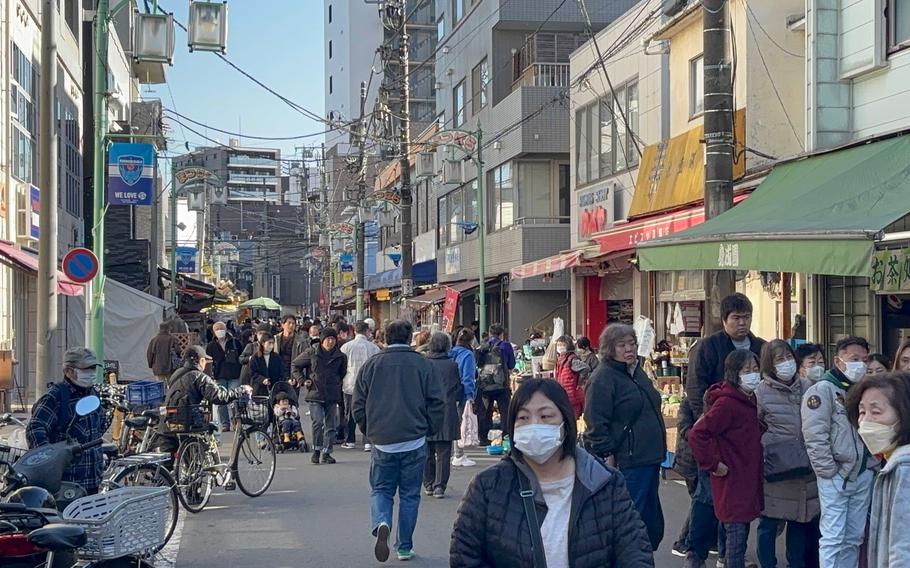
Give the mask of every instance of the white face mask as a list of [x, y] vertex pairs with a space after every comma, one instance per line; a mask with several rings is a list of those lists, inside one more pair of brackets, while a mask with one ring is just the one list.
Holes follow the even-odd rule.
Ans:
[[897, 424], [890, 425], [886, 425], [866, 420], [868, 421], [859, 422], [858, 433], [869, 450], [873, 455], [883, 454], [893, 450], [896, 446], [895, 441]]
[[567, 351], [567, 347], [565, 346], [559, 346], [559, 344], [556, 348], [557, 353], [562, 354], [566, 353]]
[[545, 464], [559, 449], [562, 444], [564, 435], [563, 425], [537, 424], [530, 424], [515, 428], [512, 443], [523, 455], [539, 464]]
[[812, 381], [815, 382], [819, 381], [823, 375], [825, 371], [824, 367], [819, 365], [815, 365], [815, 366], [808, 368], [806, 373], [806, 377]]
[[746, 373], [740, 375], [741, 383], [740, 387], [744, 392], [751, 393], [757, 388], [761, 381], [761, 377], [760, 373]]
[[846, 378], [851, 382], [855, 382], [862, 378], [866, 373], [866, 363], [861, 361], [846, 361], [845, 364], [846, 368], [843, 372]]
[[215, 334], [218, 339], [222, 339], [226, 336], [227, 332], [226, 330], [222, 330], [220, 329], [215, 331]]
[[784, 381], [790, 381], [797, 371], [796, 361], [791, 359], [777, 364], [775, 366], [775, 371], [778, 377], [779, 378]]

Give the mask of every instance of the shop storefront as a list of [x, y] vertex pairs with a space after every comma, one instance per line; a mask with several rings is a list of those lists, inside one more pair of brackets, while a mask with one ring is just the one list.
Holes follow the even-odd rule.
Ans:
[[711, 269], [806, 275], [807, 340], [823, 343], [830, 349], [840, 337], [853, 334], [867, 337], [875, 350], [889, 351], [910, 326], [910, 308], [904, 308], [904, 298], [910, 299], [910, 284], [904, 292], [902, 241], [907, 243], [906, 217], [910, 207], [910, 182], [905, 171], [910, 148], [910, 136], [899, 136], [854, 144], [848, 147], [781, 162], [746, 202], [715, 218], [681, 233], [637, 244], [637, 249], [641, 270], [655, 271]]

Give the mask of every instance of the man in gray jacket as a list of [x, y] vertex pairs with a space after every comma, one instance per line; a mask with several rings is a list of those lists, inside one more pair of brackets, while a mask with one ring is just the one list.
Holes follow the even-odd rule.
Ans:
[[805, 392], [802, 402], [802, 430], [811, 465], [818, 479], [818, 489], [821, 508], [820, 529], [820, 564], [822, 568], [856, 567], [859, 561], [859, 548], [862, 543], [871, 501], [871, 493], [877, 459], [869, 454], [859, 435], [849, 422], [844, 403], [848, 390], [865, 375], [869, 347], [865, 338], [847, 337], [836, 343], [835, 366]]
[[365, 361], [357, 378], [353, 400], [353, 415], [360, 429], [373, 444], [370, 473], [372, 527], [376, 542], [374, 552], [377, 560], [384, 563], [390, 555], [389, 542], [395, 492], [399, 497], [399, 514], [397, 547], [398, 559], [404, 561], [414, 558], [412, 537], [417, 521], [423, 472], [427, 456], [426, 437], [440, 430], [444, 416], [446, 395], [441, 381], [435, 377], [430, 362], [409, 347], [413, 329], [409, 321], [391, 321], [386, 328], [387, 349]]

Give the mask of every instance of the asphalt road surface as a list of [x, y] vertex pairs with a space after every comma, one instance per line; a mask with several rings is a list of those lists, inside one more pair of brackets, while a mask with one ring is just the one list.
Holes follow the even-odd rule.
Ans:
[[[373, 556], [374, 539], [370, 536], [369, 492], [369, 455], [359, 447], [355, 450], [338, 449], [335, 453], [338, 464], [313, 466], [309, 454], [279, 454], [275, 480], [266, 495], [252, 499], [239, 492], [215, 491], [206, 510], [196, 515], [181, 513], [181, 524], [166, 555], [176, 558], [175, 565], [181, 568], [223, 568], [227, 565], [284, 568], [308, 566], [359, 567], [378, 565]], [[425, 567], [446, 567], [451, 534], [458, 504], [470, 480], [475, 474], [500, 459], [475, 452], [472, 456], [479, 464], [474, 468], [453, 468], [446, 498], [439, 500], [423, 496], [414, 540], [417, 556], [410, 564]], [[655, 557], [655, 567], [681, 566], [682, 560], [670, 554], [670, 547], [688, 510], [688, 498], [684, 485], [673, 481], [663, 481], [661, 494], [667, 529], [665, 538]], [[397, 564], [394, 555], [389, 564]]]

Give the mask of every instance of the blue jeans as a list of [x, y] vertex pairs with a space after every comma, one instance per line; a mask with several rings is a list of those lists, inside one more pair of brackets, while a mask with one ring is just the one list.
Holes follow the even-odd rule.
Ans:
[[760, 520], [757, 533], [757, 539], [758, 557], [761, 568], [777, 568], [776, 544], [778, 527], [780, 523], [786, 523], [786, 555], [788, 568], [804, 568], [808, 567], [809, 549], [817, 547], [818, 543], [814, 538], [816, 521], [804, 523], [774, 519], [762, 516]]
[[[229, 406], [227, 405], [216, 405], [216, 414], [219, 425], [226, 427], [230, 425]], [[241, 386], [241, 382], [239, 378], [234, 379], [220, 379], [216, 380], [217, 384], [222, 387], [229, 389], [234, 389]]]
[[420, 493], [424, 468], [427, 457], [427, 448], [425, 444], [416, 450], [398, 453], [386, 453], [374, 448], [371, 454], [370, 481], [371, 487], [371, 516], [374, 536], [378, 527], [382, 522], [392, 527], [394, 498], [397, 491], [399, 498], [399, 518], [396, 548], [400, 551], [413, 549], [413, 533], [416, 526], [420, 500]]
[[312, 424], [313, 446], [314, 451], [319, 451], [329, 456], [333, 450], [333, 445], [335, 438], [335, 429], [338, 404], [336, 403], [308, 402]]
[[718, 548], [720, 558], [724, 558], [726, 549], [726, 534], [723, 523], [718, 522], [715, 515], [711, 490], [709, 474], [699, 469], [697, 481], [697, 486], [693, 494], [689, 520], [689, 531], [688, 538], [686, 543], [690, 553], [702, 560], [707, 559], [710, 547], [715, 544]]
[[821, 508], [820, 527], [821, 535], [820, 544], [820, 568], [837, 568], [858, 566], [859, 560], [859, 549], [864, 539], [865, 527], [870, 508], [873, 479], [873, 473], [867, 470], [854, 481], [845, 481], [839, 474], [830, 479], [818, 479], [818, 489]]
[[664, 519], [659, 498], [660, 465], [620, 469], [624, 477], [635, 507], [643, 521], [653, 550], [657, 550], [664, 534]]

